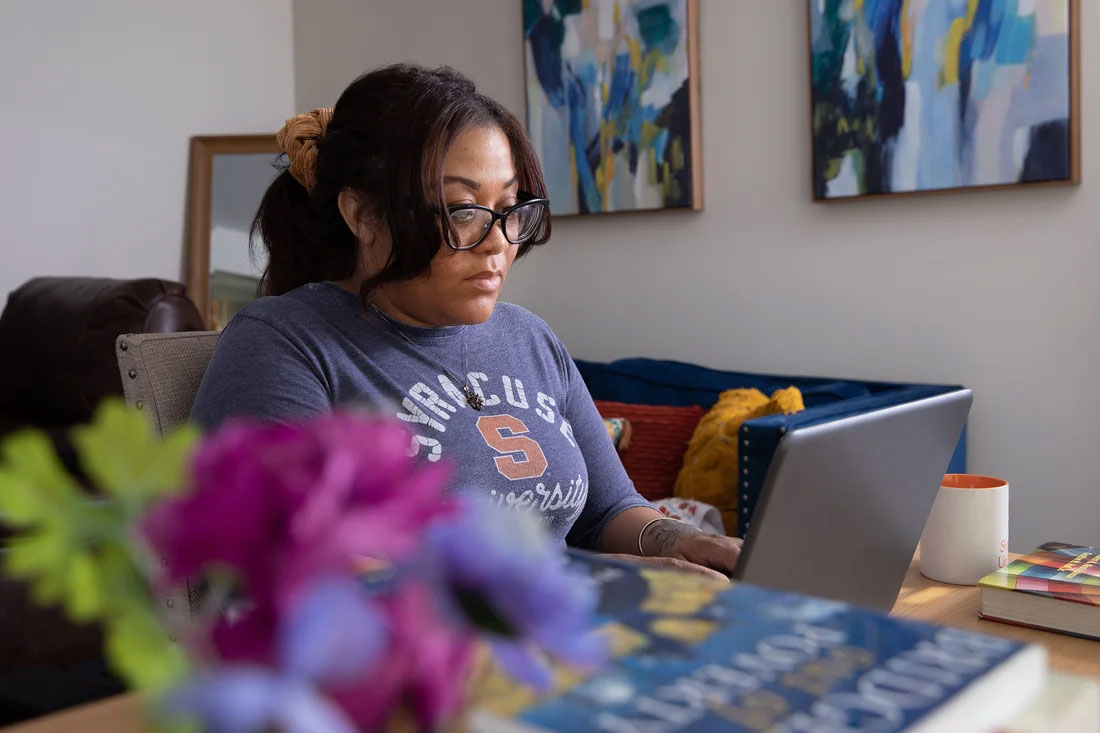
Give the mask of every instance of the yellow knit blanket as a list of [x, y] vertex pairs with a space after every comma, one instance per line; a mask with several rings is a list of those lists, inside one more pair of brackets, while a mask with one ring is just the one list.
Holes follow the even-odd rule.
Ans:
[[769, 398], [757, 389], [736, 389], [723, 392], [717, 402], [698, 424], [689, 443], [675, 486], [675, 496], [694, 499], [713, 505], [721, 512], [727, 533], [733, 533], [737, 526], [739, 466], [738, 435], [744, 421], [776, 413], [791, 414], [804, 410], [802, 395], [796, 387], [776, 390]]

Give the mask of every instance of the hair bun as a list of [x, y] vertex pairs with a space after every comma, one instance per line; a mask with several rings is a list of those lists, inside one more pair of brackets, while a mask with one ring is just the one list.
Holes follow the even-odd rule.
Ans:
[[276, 133], [276, 140], [289, 159], [289, 172], [306, 190], [312, 190], [316, 182], [316, 168], [317, 152], [316, 141], [323, 137], [333, 114], [333, 108], [316, 108], [305, 114], [300, 114], [287, 120], [283, 127]]

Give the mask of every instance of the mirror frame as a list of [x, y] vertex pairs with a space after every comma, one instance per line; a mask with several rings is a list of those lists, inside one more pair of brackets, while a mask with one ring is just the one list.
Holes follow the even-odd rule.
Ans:
[[269, 153], [273, 156], [282, 153], [274, 134], [195, 136], [190, 139], [190, 150], [185, 248], [185, 274], [187, 294], [195, 304], [208, 328], [213, 328], [214, 319], [210, 309], [209, 289], [210, 285], [210, 244], [211, 228], [213, 156], [223, 154], [246, 154]]

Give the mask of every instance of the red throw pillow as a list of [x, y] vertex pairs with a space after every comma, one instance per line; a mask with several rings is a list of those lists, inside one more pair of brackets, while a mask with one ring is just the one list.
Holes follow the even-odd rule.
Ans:
[[677, 476], [682, 466], [684, 454], [698, 422], [708, 411], [701, 406], [661, 406], [634, 404], [596, 400], [595, 404], [602, 417], [625, 417], [633, 427], [630, 447], [619, 454], [625, 469], [637, 489], [646, 499], [655, 500], [672, 496]]

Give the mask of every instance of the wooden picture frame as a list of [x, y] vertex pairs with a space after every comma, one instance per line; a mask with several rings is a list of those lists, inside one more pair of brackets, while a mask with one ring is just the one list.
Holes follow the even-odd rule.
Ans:
[[913, 190], [862, 192], [854, 195], [821, 196], [820, 164], [814, 118], [820, 113], [815, 102], [814, 73], [813, 7], [817, 0], [803, 0], [806, 4], [806, 46], [811, 89], [809, 117], [810, 158], [809, 165], [811, 198], [816, 203], [842, 203], [884, 198], [925, 196], [952, 193], [1069, 186], [1081, 184], [1082, 178], [1082, 151], [1081, 146], [1082, 126], [1081, 103], [1081, 0], [1066, 0], [1068, 16], [1067, 45], [1068, 94], [1067, 173], [1065, 177], [1052, 179], [983, 184], [932, 187]]
[[[685, 177], [691, 190], [674, 205], [646, 206], [584, 210], [579, 190], [564, 198], [560, 193], [566, 186], [555, 173], [561, 167], [554, 163], [560, 156], [553, 156], [539, 148], [540, 135], [533, 130], [537, 105], [547, 97], [541, 90], [537, 92], [542, 97], [534, 98], [534, 91], [543, 89], [539, 83], [530, 31], [526, 17], [524, 35], [524, 77], [526, 126], [542, 165], [547, 182], [552, 214], [556, 219], [583, 216], [670, 211], [702, 211], [704, 204], [701, 111], [701, 69], [699, 45], [699, 0], [669, 0], [668, 4], [682, 4], [684, 15], [684, 49], [687, 65], [687, 78], [683, 83], [688, 98], [686, 108], [688, 119], [686, 128], [689, 139], [688, 150], [683, 151], [683, 159], [690, 167], [690, 174]], [[570, 162], [574, 183], [577, 177], [575, 162]], [[613, 176], [622, 163], [617, 163], [609, 167]], [[577, 199], [578, 211], [572, 211], [573, 195]], [[571, 204], [563, 206], [562, 199], [567, 198]], [[577, 147], [570, 142], [568, 147], [574, 152]], [[639, 161], [636, 176], [642, 175]], [[622, 0], [624, 5], [632, 5], [631, 0]], [[525, 4], [525, 10], [538, 6]], [[584, 7], [580, 12], [589, 12], [590, 8]], [[672, 153], [671, 158], [676, 159], [680, 156]]]
[[282, 152], [273, 134], [251, 134], [247, 135], [213, 135], [192, 137], [190, 143], [187, 212], [185, 231], [185, 268], [187, 293], [198, 308], [209, 328], [213, 328], [216, 320], [211, 310], [210, 291], [210, 246], [214, 156], [219, 155], [259, 154], [269, 153], [273, 156]]

